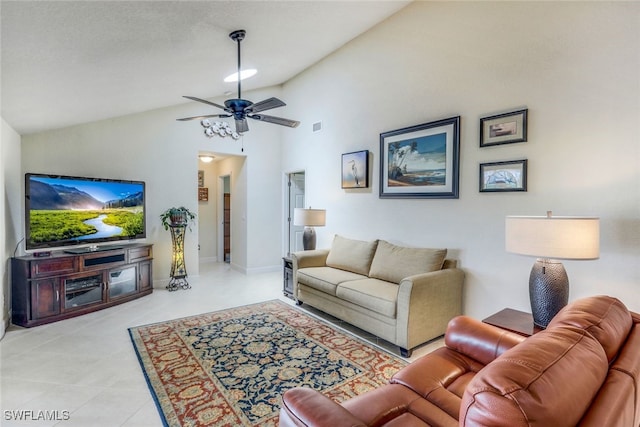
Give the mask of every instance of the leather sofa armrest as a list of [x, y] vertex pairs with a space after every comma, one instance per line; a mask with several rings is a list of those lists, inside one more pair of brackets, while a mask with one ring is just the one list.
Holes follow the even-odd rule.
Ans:
[[526, 339], [525, 337], [482, 322], [467, 316], [457, 316], [449, 322], [445, 336], [445, 345], [450, 348], [476, 360], [485, 365], [489, 364], [507, 350], [513, 347]]
[[283, 396], [283, 402], [280, 413], [279, 426], [282, 427], [307, 426], [311, 427], [315, 426], [320, 427], [324, 426], [329, 427], [366, 427], [362, 421], [353, 416], [350, 412], [340, 405], [322, 394], [310, 388], [294, 388], [287, 391]]

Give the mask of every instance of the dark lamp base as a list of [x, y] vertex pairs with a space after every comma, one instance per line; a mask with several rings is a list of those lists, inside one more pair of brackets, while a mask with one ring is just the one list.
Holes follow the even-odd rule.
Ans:
[[315, 230], [311, 227], [305, 227], [303, 234], [303, 246], [304, 250], [315, 250], [316, 246], [316, 235]]
[[534, 324], [542, 328], [546, 328], [555, 315], [568, 303], [569, 291], [569, 284], [568, 277], [562, 263], [558, 261], [545, 259], [538, 259], [533, 266], [530, 274], [529, 285], [529, 290], [530, 300]]

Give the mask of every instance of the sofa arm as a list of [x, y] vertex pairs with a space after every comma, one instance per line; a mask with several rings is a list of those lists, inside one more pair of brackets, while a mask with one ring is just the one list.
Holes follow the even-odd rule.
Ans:
[[309, 426], [344, 427], [365, 427], [364, 423], [355, 417], [343, 407], [322, 394], [310, 388], [295, 388], [287, 391], [283, 396], [283, 402], [280, 413], [279, 427]]
[[396, 335], [399, 346], [409, 350], [414, 347], [444, 334], [449, 320], [462, 313], [462, 290], [464, 279], [464, 272], [456, 268], [448, 268], [405, 278], [399, 284], [397, 308], [397, 326]]
[[319, 249], [317, 250], [299, 251], [291, 254], [291, 259], [292, 257], [294, 271], [299, 268], [314, 267], [321, 267], [326, 265], [326, 260], [329, 253], [329, 249]]
[[474, 359], [485, 365], [489, 364], [507, 350], [513, 347], [526, 339], [525, 337], [499, 328], [488, 324], [483, 323], [478, 320], [465, 316], [458, 316], [450, 321], [445, 336], [445, 344], [447, 347]]
[[298, 295], [298, 284], [297, 273], [298, 269], [312, 267], [322, 267], [326, 266], [326, 261], [329, 253], [329, 249], [319, 249], [317, 250], [311, 250], [294, 252], [291, 254], [293, 275], [293, 297], [299, 304]]

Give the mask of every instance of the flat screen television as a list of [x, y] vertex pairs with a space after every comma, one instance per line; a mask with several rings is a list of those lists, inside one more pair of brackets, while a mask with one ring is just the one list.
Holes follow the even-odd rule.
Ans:
[[25, 237], [27, 250], [61, 247], [71, 245], [81, 246], [89, 245], [93, 251], [98, 249], [96, 244], [101, 243], [146, 238], [145, 205], [145, 183], [141, 181], [131, 181], [112, 179], [51, 175], [28, 173], [25, 176]]

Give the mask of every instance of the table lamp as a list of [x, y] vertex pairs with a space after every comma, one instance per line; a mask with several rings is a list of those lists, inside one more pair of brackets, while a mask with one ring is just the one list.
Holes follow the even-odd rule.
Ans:
[[567, 304], [569, 295], [569, 284], [568, 277], [563, 265], [559, 260], [591, 260], [599, 258], [599, 217], [553, 217], [551, 211], [547, 211], [547, 216], [507, 216], [505, 227], [505, 246], [507, 252], [537, 257], [530, 274], [529, 283], [529, 292], [534, 324], [542, 328], [546, 327], [559, 310]]
[[294, 225], [305, 227], [303, 234], [303, 246], [304, 250], [314, 250], [316, 247], [316, 235], [313, 227], [318, 226], [324, 226], [326, 221], [326, 210], [322, 209], [311, 209], [311, 207], [307, 209], [303, 208], [294, 208]]

